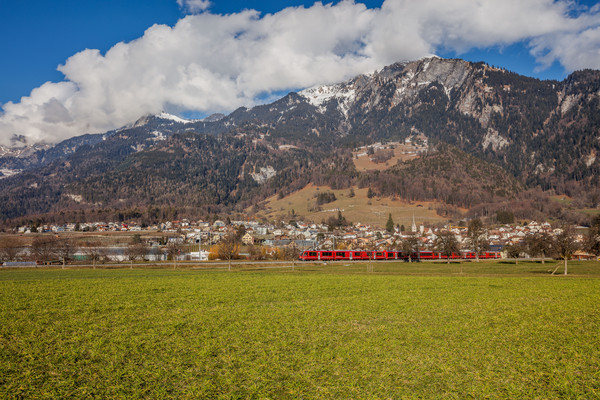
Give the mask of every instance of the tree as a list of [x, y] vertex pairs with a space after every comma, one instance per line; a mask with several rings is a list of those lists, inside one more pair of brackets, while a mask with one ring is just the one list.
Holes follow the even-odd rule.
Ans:
[[17, 239], [13, 237], [2, 237], [0, 241], [0, 261], [17, 261], [23, 251], [23, 243]]
[[370, 241], [364, 246], [368, 253], [369, 259], [369, 261], [367, 267], [367, 272], [374, 272], [374, 269], [372, 261], [373, 261], [373, 254], [377, 249], [376, 243], [372, 241]]
[[176, 241], [169, 241], [166, 247], [166, 251], [167, 259], [170, 260], [175, 260], [177, 256], [180, 252], [182, 248], [181, 244]]
[[231, 260], [237, 258], [239, 255], [239, 249], [240, 247], [239, 242], [236, 241], [235, 235], [230, 233], [230, 234], [225, 235], [223, 239], [217, 244], [216, 249], [217, 255], [219, 259], [228, 261], [228, 270], [231, 270]]
[[449, 263], [453, 253], [459, 252], [459, 245], [457, 240], [455, 236], [452, 232], [448, 231], [444, 231], [439, 233], [435, 241], [435, 247], [438, 252], [447, 257], [447, 263]]
[[507, 245], [505, 249], [509, 258], [514, 258], [515, 260], [515, 264], [518, 264], [518, 258], [523, 250], [522, 246], [520, 244], [516, 243], [515, 244], [511, 244]]
[[409, 235], [402, 243], [402, 248], [403, 252], [407, 253], [409, 262], [412, 262], [412, 254], [418, 252], [418, 245], [419, 243], [417, 235], [413, 233], [413, 234]]
[[92, 261], [94, 268], [97, 262], [106, 260], [106, 250], [99, 241], [89, 241], [85, 242], [82, 248], [83, 253], [87, 256], [88, 260]]
[[63, 263], [63, 266], [70, 261], [77, 250], [77, 247], [73, 241], [69, 239], [64, 239], [59, 242], [57, 249], [57, 254], [59, 258]]
[[338, 228], [346, 226], [350, 224], [342, 214], [341, 211], [338, 211], [337, 217], [332, 216], [328, 218], [326, 222], [329, 231], [332, 231]]
[[595, 217], [594, 217], [592, 221], [592, 225], [589, 230], [585, 240], [585, 246], [586, 250], [595, 255], [600, 255], [600, 215]]
[[469, 221], [468, 228], [468, 240], [472, 248], [476, 255], [476, 261], [479, 262], [479, 254], [483, 251], [489, 249], [489, 244], [485, 237], [485, 232], [483, 228], [483, 224], [479, 218]]
[[513, 213], [509, 211], [500, 210], [496, 212], [496, 219], [498, 223], [503, 224], [510, 224], [514, 222], [514, 215]]
[[320, 206], [321, 205], [333, 202], [337, 200], [336, 195], [332, 192], [321, 192], [317, 194], [317, 197], [316, 204]]
[[568, 259], [573, 255], [576, 250], [578, 250], [579, 246], [575, 239], [575, 235], [572, 226], [568, 225], [562, 226], [562, 232], [554, 237], [553, 248], [556, 252], [558, 256], [564, 260], [564, 275], [567, 275], [568, 263]]
[[391, 213], [390, 213], [388, 217], [388, 219], [386, 223], [386, 230], [388, 233], [392, 233], [394, 230], [394, 221], [393, 221]]
[[58, 246], [58, 241], [55, 237], [45, 236], [34, 238], [31, 247], [31, 251], [32, 255], [36, 261], [46, 264], [55, 259], [58, 258], [57, 252]]
[[547, 233], [543, 232], [539, 233], [539, 232], [532, 235], [527, 236], [524, 241], [525, 251], [531, 256], [535, 257], [540, 256], [542, 260], [542, 264], [544, 264], [546, 255], [550, 254], [552, 247], [552, 239]]
[[241, 241], [242, 237], [246, 234], [246, 229], [244, 225], [239, 225], [236, 229], [235, 233], [235, 237], [236, 241]]
[[149, 252], [149, 248], [147, 244], [143, 242], [132, 241], [128, 246], [127, 253], [129, 260], [139, 260], [144, 261]]
[[266, 251], [263, 246], [251, 245], [250, 244], [248, 251], [250, 255], [250, 259], [253, 260], [262, 260], [266, 259]]
[[295, 243], [295, 242], [292, 241], [290, 245], [283, 248], [283, 258], [286, 260], [294, 261], [298, 259], [299, 251]]

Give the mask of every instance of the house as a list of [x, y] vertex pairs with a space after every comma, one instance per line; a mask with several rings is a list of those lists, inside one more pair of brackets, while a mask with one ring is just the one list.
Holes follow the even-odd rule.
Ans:
[[258, 226], [255, 228], [255, 232], [259, 235], [267, 235], [268, 231], [267, 227], [263, 226]]
[[254, 240], [253, 236], [249, 233], [246, 233], [241, 239], [243, 244], [248, 245], [252, 245], [254, 244]]
[[579, 260], [595, 260], [598, 258], [594, 255], [581, 250], [578, 250], [573, 254], [572, 259]]

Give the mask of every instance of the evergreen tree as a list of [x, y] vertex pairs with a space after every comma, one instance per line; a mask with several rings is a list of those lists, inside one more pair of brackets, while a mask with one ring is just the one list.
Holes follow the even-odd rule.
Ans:
[[391, 213], [390, 212], [386, 225], [386, 230], [388, 233], [392, 233], [394, 230], [394, 221], [393, 221]]

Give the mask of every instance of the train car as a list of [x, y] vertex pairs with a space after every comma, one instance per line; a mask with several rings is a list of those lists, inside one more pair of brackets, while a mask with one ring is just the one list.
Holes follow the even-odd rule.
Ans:
[[335, 252], [333, 251], [320, 251], [320, 260], [328, 261], [332, 261], [335, 260]]
[[349, 251], [349, 260], [369, 260], [371, 252], [367, 251], [357, 250], [351, 250], [353, 251]]
[[417, 258], [421, 260], [432, 260], [437, 259], [439, 258], [439, 254], [431, 251], [419, 251], [417, 254]]
[[479, 258], [482, 259], [497, 259], [501, 258], [501, 253], [499, 252], [484, 252], [486, 253], [482, 253]]
[[[398, 251], [342, 250], [307, 250], [300, 254], [299, 259], [303, 261], [338, 261], [367, 260], [401, 260], [408, 261], [408, 254]], [[432, 260], [463, 259], [471, 260], [477, 258], [475, 252], [470, 252], [454, 253], [449, 257], [441, 253], [427, 250], [411, 253], [411, 261]], [[479, 259], [496, 259], [501, 258], [500, 252], [486, 252], [479, 255]]]
[[302, 261], [315, 261], [319, 260], [319, 252], [315, 250], [311, 250], [309, 251], [304, 251], [300, 254], [299, 259]]

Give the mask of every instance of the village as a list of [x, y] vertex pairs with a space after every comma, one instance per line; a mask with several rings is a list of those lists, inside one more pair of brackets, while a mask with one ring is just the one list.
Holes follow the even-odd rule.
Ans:
[[[213, 222], [183, 220], [169, 221], [155, 225], [143, 226], [135, 222], [118, 222], [69, 223], [62, 225], [42, 225], [38, 227], [22, 226], [16, 229], [16, 234], [24, 237], [41, 233], [52, 234], [58, 238], [80, 233], [88, 237], [102, 237], [121, 232], [121, 242], [110, 246], [113, 250], [107, 252], [109, 260], [120, 262], [128, 259], [128, 253], [122, 248], [127, 247], [133, 237], [147, 245], [147, 256], [142, 256], [144, 260], [166, 260], [169, 256], [166, 251], [158, 251], [159, 246], [178, 245], [178, 252], [170, 256], [179, 260], [204, 261], [209, 259], [211, 250], [229, 235], [235, 236], [240, 245], [239, 258], [251, 258], [251, 253], [258, 248], [264, 249], [262, 255], [271, 256], [285, 249], [288, 254], [298, 254], [305, 250], [362, 249], [381, 250], [401, 249], [404, 241], [416, 238], [418, 250], [433, 250], [441, 233], [452, 232], [461, 251], [473, 251], [471, 237], [466, 223], [438, 225], [416, 224], [414, 216], [412, 225], [408, 227], [393, 225], [383, 228], [359, 222], [339, 227], [333, 227], [323, 223], [311, 223], [293, 220], [267, 223], [257, 221], [217, 220]], [[507, 250], [523, 244], [528, 237], [539, 235], [554, 238], [562, 232], [562, 227], [554, 227], [548, 222], [529, 221], [517, 224], [494, 225], [482, 228], [481, 237], [489, 251], [499, 252], [504, 259], [510, 257]], [[586, 227], [575, 227], [573, 239], [582, 249], [586, 236]], [[596, 256], [579, 249], [572, 257], [579, 259], [596, 259]], [[523, 250], [518, 256], [526, 258], [535, 256]], [[86, 258], [84, 249], [79, 251], [79, 259]]]

